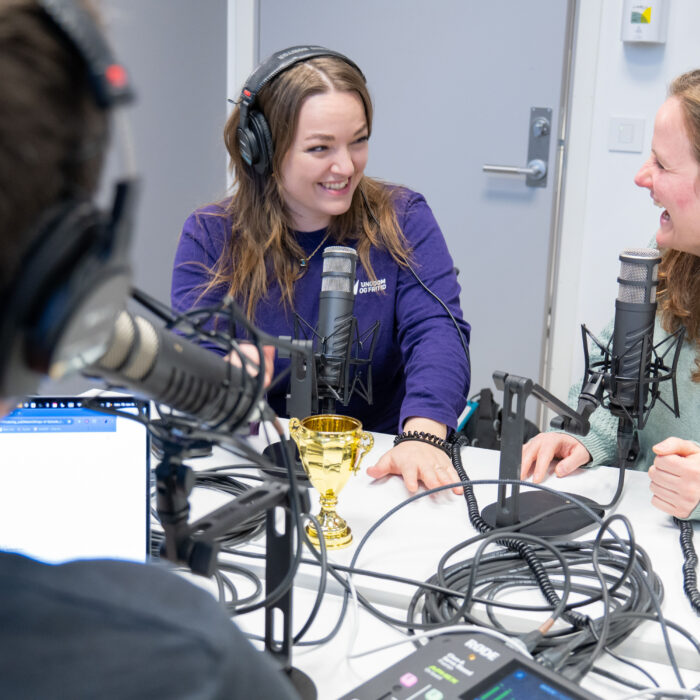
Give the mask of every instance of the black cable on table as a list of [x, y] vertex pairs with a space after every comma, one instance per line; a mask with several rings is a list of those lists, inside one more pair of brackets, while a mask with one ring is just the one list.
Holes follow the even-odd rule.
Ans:
[[[514, 577], [513, 561], [502, 555], [495, 558], [511, 567], [506, 573], [494, 571], [487, 582], [479, 581], [478, 586], [486, 592], [485, 596], [478, 594], [476, 569], [460, 576], [468, 575], [471, 604], [477, 602], [488, 606], [490, 619], [494, 622], [492, 607], [540, 610], [565, 609], [565, 615], [584, 624], [584, 632], [576, 634], [582, 639], [582, 649], [577, 649], [576, 661], [567, 664], [566, 659], [558, 661], [559, 666], [576, 673], [598, 670], [592, 665], [600, 650], [630, 635], [636, 625], [621, 623], [632, 619], [629, 614], [640, 601], [645, 614], [656, 605], [656, 619], [662, 626], [671, 663], [682, 685], [665, 629], [666, 622], [658, 609], [658, 598], [664, 592], [644, 553], [635, 547], [630, 528], [630, 540], [623, 542], [617, 537], [603, 540], [603, 531], [599, 532], [595, 543], [568, 542], [552, 544], [555, 549], [561, 548], [568, 557], [574, 556], [574, 562], [569, 564], [569, 573], [566, 578], [584, 576], [601, 578], [605, 583], [597, 589], [579, 584], [572, 586], [572, 591], [586, 595], [586, 600], [562, 604], [556, 591], [563, 588], [567, 583], [549, 583], [546, 588], [549, 606], [518, 606], [492, 599], [510, 585], [532, 585], [532, 570], [525, 576]], [[372, 575], [411, 584], [449, 598], [460, 594], [461, 589], [453, 587], [448, 579], [442, 581], [414, 582], [404, 578], [358, 569], [355, 564], [362, 548], [379, 525], [399, 509], [416, 499], [455, 486], [447, 485], [414, 496], [387, 513], [374, 524], [360, 542], [349, 567], [337, 567], [321, 562], [323, 583], [319, 587], [311, 615], [295, 638], [295, 643], [306, 646], [323, 643], [333, 638], [342, 625], [349, 598], [349, 584], [339, 572], [344, 570], [355, 575]], [[342, 609], [335, 627], [323, 640], [301, 641], [316, 616], [325, 592], [326, 570], [338, 581], [344, 589]], [[377, 610], [358, 592], [357, 601], [379, 619], [395, 628], [427, 629], [446, 624], [444, 619], [420, 623], [413, 620], [397, 620]], [[574, 608], [605, 598], [612, 607], [611, 620], [599, 622], [599, 627], [587, 617], [572, 613]], [[571, 643], [572, 633], [557, 633], [544, 638], [544, 649], [565, 641]], [[505, 529], [493, 534], [492, 540], [510, 542], [519, 536]], [[464, 473], [462, 486], [471, 490], [472, 483], [501, 483], [501, 479], [470, 482]], [[534, 567], [538, 574], [551, 575], [551, 561]], [[489, 565], [490, 555], [481, 548], [477, 562], [479, 566]], [[292, 569], [296, 570], [301, 561], [312, 561], [300, 558], [301, 548], [299, 544]], [[633, 570], [651, 578], [653, 583], [635, 578]], [[600, 566], [619, 571], [617, 575], [603, 574]], [[590, 572], [591, 555], [596, 562], [594, 574]], [[579, 570], [577, 561], [588, 566], [588, 571]], [[588, 651], [582, 663], [579, 651]], [[577, 506], [567, 503], [561, 510]], [[264, 606], [264, 601], [248, 609]], [[533, 556], [541, 557], [543, 553], [538, 550]], [[523, 542], [515, 542], [517, 550]], [[468, 508], [478, 508], [468, 502]], [[557, 492], [542, 486], [545, 491]], [[515, 530], [523, 524], [509, 528]], [[232, 550], [230, 554], [243, 554]], [[528, 560], [526, 568], [532, 569]]]
[[[328, 564], [328, 571], [341, 585], [348, 594], [344, 596], [342, 609], [335, 626], [331, 632], [322, 639], [311, 642], [303, 642], [302, 645], [324, 644], [331, 640], [339, 631], [346, 613], [349, 596], [347, 581], [338, 572], [346, 571], [355, 575], [373, 576], [419, 587], [423, 585], [447, 595], [458, 593], [447, 589], [442, 589], [427, 582], [418, 581], [379, 572], [375, 572], [359, 568]], [[360, 594], [357, 599], [364, 609], [395, 629], [408, 627], [404, 621], [390, 618], [379, 611]], [[652, 613], [646, 614], [622, 611], [617, 613], [618, 617], [625, 617], [635, 621], [629, 628], [629, 634], [636, 628], [636, 620], [645, 619], [659, 621], [658, 615]], [[700, 643], [692, 637], [689, 632], [671, 621], [665, 621], [668, 627], [687, 637], [700, 653]], [[580, 554], [582, 562], [590, 562], [590, 556], [584, 551], [591, 547], [591, 543], [570, 542]], [[531, 608], [535, 610], [541, 610], [550, 609], [536, 606], [525, 606], [493, 601], [496, 606], [515, 609]], [[611, 548], [621, 549], [620, 544], [612, 540], [602, 542], [606, 548]], [[619, 576], [609, 576], [610, 588], [619, 586]], [[262, 558], [262, 554], [238, 552], [243, 556], [257, 558]], [[304, 558], [303, 563], [310, 564], [318, 562]], [[427, 496], [429, 492], [416, 494], [416, 498]], [[452, 488], [452, 485], [437, 488], [435, 491]], [[579, 603], [572, 603], [569, 605], [589, 604], [590, 600]], [[618, 566], [624, 570], [625, 565], [621, 560]], [[637, 591], [645, 587], [638, 585], [633, 588]], [[592, 577], [592, 571], [581, 572]], [[556, 641], [552, 639], [548, 642], [553, 645]], [[381, 520], [385, 519], [390, 514], [386, 514]], [[642, 553], [646, 556], [640, 548], [637, 553]], [[595, 667], [590, 671], [598, 671]], [[637, 687], [631, 683], [630, 687]], [[314, 551], [315, 556], [319, 554]]]
[[689, 601], [696, 613], [700, 614], [700, 593], [697, 587], [697, 572], [698, 558], [693, 543], [693, 527], [691, 523], [674, 517], [674, 521], [678, 526], [680, 530], [680, 542], [681, 548], [684, 558], [684, 563], [682, 569], [684, 582], [683, 587]]
[[[627, 665], [634, 669], [648, 678], [652, 685], [659, 688], [659, 684], [653, 676], [645, 669], [640, 665], [614, 652], [610, 649], [606, 647], [605, 652], [620, 663]], [[641, 690], [648, 687], [617, 675], [606, 669], [602, 669], [595, 666], [590, 671], [637, 690]]]
[[[452, 454], [454, 466], [462, 482], [464, 489], [464, 496], [467, 502], [470, 519], [475, 528], [480, 531], [490, 527], [480, 516], [471, 484], [463, 468], [461, 460], [461, 452], [462, 440], [459, 438], [454, 441]], [[683, 682], [670, 643], [660, 608], [659, 596], [663, 594], [661, 587], [658, 592], [653, 591], [646, 580], [642, 578], [642, 582], [647, 588], [650, 595], [650, 601], [658, 613], [665, 645], [676, 677], [680, 685], [684, 687]], [[550, 603], [556, 600], [556, 593], [547, 581], [546, 575], [543, 575], [536, 562], [531, 558], [527, 561], [536, 577], [541, 590]], [[576, 627], [582, 627], [583, 620], [578, 614], [567, 611], [567, 617]], [[593, 514], [587, 506], [580, 504], [583, 509], [593, 516], [598, 523], [602, 520]], [[516, 540], [508, 540], [507, 545], [511, 543], [514, 549], [519, 550]], [[499, 480], [500, 483], [511, 482], [520, 484], [519, 480]], [[529, 554], [525, 545], [523, 554]], [[627, 531], [631, 531], [630, 525]], [[571, 499], [576, 502], [575, 498]]]
[[[516, 537], [503, 537], [497, 542], [502, 546], [518, 553], [531, 569], [536, 581], [546, 600], [555, 608], [558, 604], [558, 597], [551, 582], [530, 545], [524, 543]], [[482, 533], [494, 530], [481, 516], [471, 484], [463, 467], [461, 456], [461, 449], [464, 444], [463, 438], [459, 437], [452, 444], [452, 463], [463, 485], [463, 493], [467, 506], [470, 522], [477, 531]], [[565, 619], [575, 626], [581, 629], [587, 625], [587, 618], [574, 611], [568, 611], [565, 615]]]

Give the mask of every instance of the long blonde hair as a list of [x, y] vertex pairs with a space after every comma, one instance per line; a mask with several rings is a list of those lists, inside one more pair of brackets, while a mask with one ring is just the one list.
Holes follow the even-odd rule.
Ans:
[[[669, 333], [683, 325], [686, 329], [686, 340], [695, 344], [698, 354], [695, 361], [696, 368], [692, 375], [692, 382], [700, 382], [700, 258], [690, 253], [667, 249], [663, 254], [659, 272], [658, 300], [662, 316], [662, 325]], [[693, 70], [677, 77], [672, 83], [669, 89], [669, 97], [677, 97], [681, 106], [687, 132], [696, 159], [700, 164], [700, 70]]]
[[[261, 89], [257, 99], [257, 107], [266, 117], [274, 146], [271, 176], [261, 176], [242, 162], [238, 141], [239, 108], [234, 109], [224, 128], [224, 136], [234, 180], [232, 198], [222, 204], [224, 215], [231, 221], [231, 231], [222, 254], [210, 273], [210, 280], [205, 291], [223, 285], [244, 308], [249, 319], [254, 320], [256, 304], [267, 294], [271, 279], [278, 279], [284, 305], [293, 308], [293, 287], [300, 274], [298, 261], [305, 254], [294, 236], [291, 217], [283, 197], [279, 174], [284, 158], [293, 142], [302, 105], [308, 97], [334, 90], [357, 94], [363, 104], [369, 133], [372, 126], [372, 103], [363, 76], [344, 60], [333, 57], [317, 57], [296, 65], [279, 75]], [[328, 229], [334, 244], [354, 243], [361, 263], [372, 280], [376, 278], [370, 262], [370, 250], [373, 246], [387, 250], [398, 264], [406, 266], [411, 252], [397, 221], [393, 200], [401, 190], [365, 176], [357, 187], [348, 211], [332, 218]]]

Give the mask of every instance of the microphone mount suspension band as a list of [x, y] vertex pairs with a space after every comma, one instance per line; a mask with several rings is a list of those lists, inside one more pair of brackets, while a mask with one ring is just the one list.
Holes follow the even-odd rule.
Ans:
[[[330, 336], [322, 337], [303, 319], [296, 314], [295, 323], [295, 336], [310, 332], [313, 339], [302, 338], [288, 339], [295, 351], [291, 353], [290, 378], [290, 391], [287, 397], [287, 413], [291, 416], [307, 416], [322, 413], [334, 413], [336, 401], [346, 407], [352, 396], [357, 395], [364, 399], [370, 406], [373, 402], [372, 377], [372, 360], [380, 322], [376, 321], [368, 330], [360, 335], [357, 325], [357, 321], [354, 317], [348, 323], [349, 328], [339, 328], [337, 332], [344, 335], [348, 331], [349, 346], [340, 354], [328, 355], [322, 360], [313, 349], [316, 343], [331, 340], [335, 337], [335, 332]], [[326, 361], [335, 363], [339, 366], [340, 380], [337, 388], [322, 378], [318, 365]], [[360, 357], [360, 352], [367, 348], [366, 357]], [[280, 357], [285, 356], [281, 350]]]
[[[611, 348], [612, 337], [606, 346], [583, 324], [581, 328], [585, 362], [584, 381], [579, 397], [578, 411], [587, 417], [600, 405], [619, 418], [618, 436], [621, 449], [620, 466], [634, 464], [638, 451], [638, 442], [636, 431], [643, 428], [657, 400], [666, 406], [675, 416], [679, 417], [679, 407], [676, 378], [677, 365], [686, 328], [681, 327], [654, 345], [651, 334], [645, 333], [620, 355], [616, 356]], [[628, 357], [639, 354], [650, 359], [645, 363], [640, 363], [636, 376], [620, 374]], [[670, 381], [674, 405], [669, 405], [660, 395], [660, 383]], [[566, 416], [552, 419], [551, 426], [556, 429], [574, 432]], [[587, 339], [597, 348], [601, 358], [591, 362]], [[617, 392], [630, 394], [631, 401], [626, 404], [613, 399]], [[672, 352], [671, 363], [666, 362]]]

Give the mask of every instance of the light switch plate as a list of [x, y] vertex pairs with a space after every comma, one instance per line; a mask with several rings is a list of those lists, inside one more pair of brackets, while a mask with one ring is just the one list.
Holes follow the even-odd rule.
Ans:
[[615, 151], [642, 153], [643, 147], [645, 120], [640, 118], [616, 117], [611, 117], [610, 121], [608, 143], [608, 151]]

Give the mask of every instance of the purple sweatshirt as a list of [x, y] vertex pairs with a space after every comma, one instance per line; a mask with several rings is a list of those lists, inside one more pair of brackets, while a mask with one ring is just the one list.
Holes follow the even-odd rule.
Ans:
[[[358, 396], [353, 396], [346, 408], [339, 403], [336, 412], [356, 417], [367, 430], [390, 433], [400, 431], [405, 420], [413, 416], [433, 419], [455, 429], [469, 391], [470, 367], [455, 326], [440, 304], [416, 280], [410, 270], [400, 267], [386, 251], [372, 248], [370, 255], [377, 281], [371, 281], [358, 259], [354, 313], [361, 334], [378, 320], [380, 325], [372, 362], [374, 401], [371, 406]], [[395, 204], [399, 223], [413, 251], [412, 267], [425, 285], [449, 307], [468, 345], [471, 326], [463, 320], [459, 302], [460, 288], [446, 243], [432, 212], [422, 195], [399, 188]], [[181, 313], [196, 306], [211, 306], [219, 303], [226, 290], [216, 289], [197, 299], [209, 277], [201, 264], [210, 269], [215, 264], [231, 231], [230, 220], [219, 215], [222, 210], [217, 204], [195, 211], [185, 222], [176, 254], [172, 282], [172, 306]], [[322, 266], [322, 248], [309, 260], [307, 273], [295, 283], [294, 310], [313, 328], [317, 323]], [[266, 297], [259, 302], [256, 311], [256, 325], [268, 334], [294, 336], [294, 313], [283, 308], [280, 287], [273, 281]], [[323, 240], [327, 230], [295, 233], [299, 243], [309, 256]], [[285, 416], [285, 397], [288, 387], [284, 382], [266, 397], [277, 415]], [[287, 367], [290, 360], [275, 358], [275, 375]], [[246, 337], [241, 329], [233, 329], [234, 337]], [[330, 238], [323, 246], [336, 245]]]

